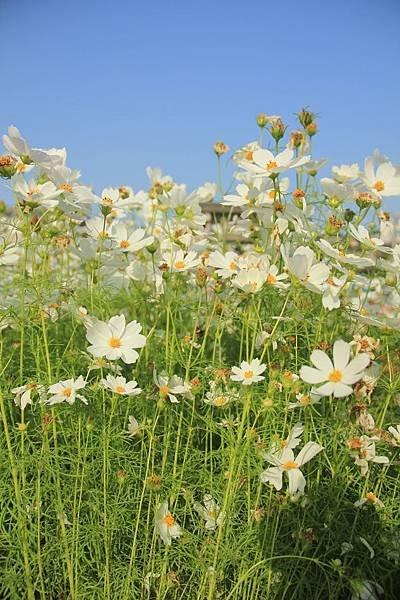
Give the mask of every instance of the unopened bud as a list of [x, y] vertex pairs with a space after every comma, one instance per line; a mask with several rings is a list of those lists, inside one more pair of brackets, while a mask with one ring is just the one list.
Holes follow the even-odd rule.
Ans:
[[303, 207], [303, 200], [305, 197], [305, 191], [300, 188], [296, 188], [292, 193], [292, 196], [295, 206], [300, 209]]
[[279, 118], [272, 122], [270, 129], [269, 130], [272, 136], [276, 142], [283, 138], [284, 135], [287, 128], [287, 126], [283, 124], [282, 120]]
[[303, 108], [298, 114], [298, 119], [300, 123], [304, 128], [305, 129], [314, 121], [315, 115], [311, 111], [306, 108]]
[[267, 115], [264, 113], [260, 113], [256, 118], [257, 125], [261, 128], [264, 128], [267, 124], [269, 120]]
[[205, 269], [205, 268], [201, 266], [197, 268], [196, 273], [196, 282], [199, 287], [203, 287], [207, 284], [208, 274], [207, 269]]
[[310, 137], [314, 136], [317, 132], [318, 127], [316, 122], [311, 122], [306, 128], [307, 133]]
[[0, 176], [7, 179], [11, 178], [15, 174], [16, 170], [16, 161], [12, 156], [8, 155], [2, 155], [0, 158]]
[[220, 141], [216, 141], [214, 145], [214, 151], [217, 156], [221, 156], [225, 154], [229, 151], [229, 148], [224, 142]]
[[325, 229], [328, 235], [334, 235], [343, 227], [344, 223], [336, 218], [333, 214], [328, 219], [326, 225], [325, 224]]
[[351, 222], [355, 216], [356, 213], [352, 210], [348, 208], [344, 210], [344, 218], [347, 223]]
[[298, 148], [304, 143], [305, 139], [304, 133], [301, 131], [293, 131], [290, 136], [291, 143], [294, 148]]

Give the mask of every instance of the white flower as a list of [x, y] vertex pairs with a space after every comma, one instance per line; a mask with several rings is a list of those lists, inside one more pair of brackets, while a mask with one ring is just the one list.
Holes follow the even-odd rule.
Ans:
[[335, 180], [340, 183], [344, 183], [358, 178], [360, 173], [359, 167], [358, 163], [354, 163], [350, 165], [344, 164], [338, 166], [332, 166], [332, 172]]
[[38, 393], [40, 403], [44, 403], [47, 397], [45, 387], [34, 382], [25, 385], [14, 388], [10, 391], [15, 394], [14, 403], [22, 410], [24, 410], [28, 404], [32, 404], [32, 393]]
[[128, 435], [132, 437], [138, 434], [141, 428], [141, 426], [139, 422], [131, 415], [129, 415], [129, 419], [128, 428], [126, 432]]
[[322, 396], [328, 396], [332, 394], [337, 398], [348, 396], [353, 392], [352, 385], [363, 378], [364, 372], [370, 361], [370, 356], [366, 353], [358, 354], [354, 359], [350, 361], [350, 352], [351, 346], [342, 340], [338, 340], [334, 343], [333, 350], [333, 363], [326, 353], [317, 349], [312, 352], [310, 359], [315, 367], [303, 366], [300, 371], [300, 377], [306, 382], [312, 384], [319, 384], [325, 382], [322, 386], [315, 388], [314, 392]]
[[378, 596], [384, 593], [383, 589], [378, 583], [367, 580], [351, 580], [352, 593], [351, 600], [378, 600]]
[[153, 236], [145, 237], [145, 230], [140, 228], [135, 230], [129, 231], [126, 225], [122, 223], [118, 223], [113, 226], [111, 236], [117, 243], [117, 247], [123, 252], [136, 252], [149, 245], [154, 241]]
[[266, 277], [264, 273], [258, 269], [253, 269], [245, 270], [241, 270], [237, 275], [232, 282], [233, 285], [248, 293], [256, 293], [260, 291], [266, 281]]
[[139, 355], [135, 348], [141, 348], [145, 346], [146, 341], [146, 337], [140, 334], [142, 327], [136, 320], [126, 324], [125, 315], [115, 315], [107, 323], [96, 319], [87, 329], [86, 337], [92, 345], [88, 347], [88, 351], [95, 357], [105, 357], [110, 360], [115, 360], [121, 358], [125, 363], [130, 364], [135, 363]]
[[316, 262], [315, 254], [311, 248], [303, 246], [298, 247], [290, 257], [289, 248], [290, 247], [286, 246], [281, 248], [281, 253], [284, 261], [289, 271], [297, 278], [307, 286], [314, 290], [320, 290], [322, 285], [327, 279], [330, 273], [329, 267], [324, 263], [320, 262]]
[[8, 135], [3, 135], [2, 139], [4, 146], [10, 154], [20, 157], [24, 158], [29, 157], [30, 151], [30, 146], [26, 141], [21, 135], [19, 131], [15, 126], [12, 125], [8, 127]]
[[252, 162], [246, 161], [242, 161], [238, 164], [243, 168], [260, 176], [269, 176], [283, 172], [291, 168], [296, 168], [305, 164], [310, 160], [310, 156], [305, 156], [297, 158], [294, 158], [294, 150], [287, 148], [275, 156], [271, 151], [264, 149], [257, 150], [252, 153]]
[[159, 505], [156, 511], [156, 516], [155, 520], [156, 530], [160, 537], [163, 542], [167, 545], [171, 545], [172, 539], [179, 538], [182, 534], [180, 526], [176, 522], [174, 516], [170, 512], [168, 508], [168, 502], [166, 501]]
[[372, 492], [368, 492], [367, 494], [355, 502], [354, 505], [356, 507], [362, 507], [366, 505], [375, 505], [380, 507], [384, 506], [383, 502]]
[[345, 253], [333, 247], [328, 241], [322, 239], [316, 242], [317, 246], [327, 255], [337, 260], [341, 263], [354, 265], [361, 268], [367, 267], [374, 266], [375, 262], [372, 258], [364, 257], [349, 253]]
[[397, 173], [395, 168], [390, 161], [379, 163], [375, 173], [374, 165], [374, 161], [372, 157], [368, 157], [365, 161], [365, 173], [362, 177], [365, 184], [375, 193], [376, 193], [382, 197], [395, 196], [400, 195], [400, 175]]
[[389, 433], [393, 436], [395, 443], [396, 446], [400, 446], [400, 425], [395, 426], [397, 427], [391, 426], [388, 429]]
[[296, 402], [288, 402], [288, 409], [303, 408], [315, 404], [319, 403], [322, 397], [313, 391], [309, 394], [304, 394], [300, 393], [296, 394]]
[[80, 394], [76, 391], [82, 389], [86, 386], [86, 382], [81, 374], [76, 380], [72, 379], [64, 380], [50, 386], [47, 393], [53, 395], [47, 400], [47, 404], [57, 404], [65, 401], [72, 405], [78, 399], [87, 404], [87, 400]]
[[233, 366], [232, 371], [231, 380], [235, 381], [240, 382], [244, 385], [248, 385], [264, 380], [264, 376], [260, 375], [266, 370], [266, 365], [261, 363], [260, 359], [256, 358], [250, 362], [242, 361], [239, 367]]
[[11, 188], [18, 198], [22, 201], [46, 208], [52, 208], [58, 205], [60, 196], [63, 192], [57, 189], [55, 185], [51, 181], [47, 181], [41, 184], [32, 179], [28, 183], [21, 174], [15, 174], [11, 179]]
[[300, 439], [302, 435], [304, 430], [304, 426], [299, 422], [294, 425], [285, 440], [281, 440], [275, 441], [271, 444], [271, 449], [267, 452], [262, 452], [263, 459], [269, 462], [269, 458], [280, 452], [285, 448], [291, 449], [295, 448], [299, 445], [301, 441]]
[[186, 253], [181, 249], [174, 252], [166, 252], [162, 255], [164, 260], [170, 268], [172, 272], [183, 272], [191, 269], [195, 267], [200, 263], [200, 259], [197, 257], [197, 253], [193, 251], [190, 251]]
[[315, 442], [308, 442], [295, 458], [292, 448], [285, 447], [280, 454], [269, 454], [267, 461], [274, 465], [261, 473], [260, 478], [263, 483], [271, 483], [278, 490], [282, 489], [283, 481], [282, 483], [283, 473], [286, 472], [289, 480], [289, 492], [291, 496], [298, 492], [303, 493], [305, 488], [306, 481], [300, 469], [305, 464], [311, 460], [315, 456], [324, 448]]
[[153, 379], [156, 385], [159, 389], [160, 395], [164, 398], [168, 397], [172, 403], [178, 403], [179, 401], [176, 397], [176, 395], [182, 395], [187, 398], [191, 398], [191, 387], [189, 383], [184, 383], [182, 379], [179, 376], [175, 375], [169, 378], [165, 373], [158, 374], [154, 371]]
[[371, 237], [367, 228], [360, 224], [357, 228], [351, 223], [349, 225], [349, 230], [352, 236], [359, 241], [361, 245], [365, 248], [372, 250], [378, 250], [382, 252], [391, 253], [392, 249], [384, 246], [384, 242], [382, 239], [375, 237]]
[[238, 270], [238, 255], [234, 252], [227, 252], [224, 254], [218, 251], [213, 251], [208, 258], [208, 265], [216, 268], [216, 272], [218, 276], [225, 279], [230, 277], [236, 274]]
[[137, 382], [134, 380], [127, 382], [125, 377], [119, 376], [116, 377], [112, 375], [108, 374], [106, 379], [101, 379], [100, 383], [106, 388], [110, 390], [114, 393], [121, 395], [127, 395], [131, 396], [140, 394], [142, 390], [137, 387]]
[[210, 494], [205, 494], [203, 498], [204, 506], [197, 502], [194, 504], [194, 508], [199, 515], [205, 519], [205, 528], [209, 530], [215, 530], [223, 521], [223, 513], [221, 513], [220, 507]]
[[352, 438], [347, 442], [350, 449], [350, 453], [354, 458], [355, 464], [359, 466], [361, 475], [365, 476], [368, 471], [370, 462], [381, 464], [389, 464], [389, 458], [382, 455], [376, 455], [375, 442], [380, 439], [376, 437], [369, 437], [365, 435], [361, 435], [363, 436]]

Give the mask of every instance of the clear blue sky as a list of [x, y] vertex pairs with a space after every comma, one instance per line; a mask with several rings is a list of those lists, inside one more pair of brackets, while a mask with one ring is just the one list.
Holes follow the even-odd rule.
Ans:
[[256, 113], [280, 114], [293, 126], [293, 113], [306, 104], [319, 114], [320, 133], [315, 139], [315, 159], [327, 155], [332, 163], [360, 161], [377, 147], [400, 164], [400, 117], [399, 37], [400, 3], [396, 0], [297, 0], [273, 1], [202, 0], [137, 2], [125, 0], [39, 0], [0, 0], [0, 47], [1, 53], [0, 132], [14, 123], [35, 146], [67, 146], [70, 166], [82, 170], [82, 182], [94, 185], [97, 192], [105, 185], [131, 184], [136, 189], [146, 184], [145, 166], [160, 166], [179, 182], [186, 182], [192, 187], [216, 178], [212, 142], [221, 138], [233, 148], [258, 137], [254, 120]]

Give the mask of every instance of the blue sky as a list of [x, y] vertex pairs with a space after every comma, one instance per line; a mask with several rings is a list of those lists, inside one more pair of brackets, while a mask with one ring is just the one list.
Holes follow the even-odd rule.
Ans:
[[67, 146], [70, 166], [82, 170], [82, 181], [93, 185], [97, 191], [106, 185], [131, 185], [136, 189], [146, 184], [145, 166], [159, 166], [179, 182], [187, 182], [190, 188], [217, 177], [212, 145], [216, 139], [223, 139], [232, 149], [257, 138], [256, 113], [280, 114], [289, 125], [295, 125], [293, 113], [308, 104], [319, 116], [320, 133], [315, 137], [315, 158], [330, 157], [331, 163], [360, 161], [377, 146], [396, 163], [400, 163], [400, 81], [398, 68], [400, 3], [395, 0], [284, 1], [155, 1], [148, 3], [124, 0], [16, 1], [0, 0], [0, 47], [2, 59], [0, 106], [0, 129], [3, 133], [9, 124], [15, 124], [35, 147]]

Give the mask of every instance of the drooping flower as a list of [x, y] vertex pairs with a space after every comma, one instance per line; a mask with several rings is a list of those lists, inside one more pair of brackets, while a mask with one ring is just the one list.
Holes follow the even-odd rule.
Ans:
[[209, 494], [205, 494], [203, 498], [203, 505], [197, 502], [194, 503], [194, 508], [199, 515], [205, 519], [205, 528], [209, 530], [215, 530], [223, 521], [224, 516], [219, 505], [217, 503], [215, 499]]
[[131, 415], [129, 415], [129, 419], [128, 428], [126, 432], [129, 436], [133, 437], [138, 434], [141, 428], [141, 427], [140, 423], [136, 420], [136, 418]]
[[304, 381], [313, 385], [323, 383], [313, 391], [321, 396], [328, 396], [332, 394], [337, 398], [349, 396], [353, 391], [352, 385], [363, 378], [364, 372], [370, 361], [370, 356], [366, 353], [360, 353], [354, 359], [350, 360], [350, 345], [342, 340], [337, 340], [333, 347], [333, 363], [326, 353], [317, 349], [312, 352], [310, 359], [315, 368], [307, 366], [303, 366], [300, 371], [300, 376]]
[[136, 320], [126, 324], [126, 320], [124, 315], [114, 315], [107, 323], [99, 320], [94, 321], [87, 329], [86, 336], [88, 340], [92, 345], [88, 347], [88, 351], [95, 357], [105, 357], [110, 360], [115, 360], [121, 358], [125, 363], [130, 364], [135, 363], [139, 355], [135, 348], [141, 348], [145, 346], [146, 337], [140, 333], [143, 327]]
[[87, 400], [80, 394], [77, 391], [86, 387], [86, 382], [81, 374], [76, 380], [71, 378], [71, 379], [64, 380], [50, 386], [47, 393], [52, 396], [45, 402], [50, 405], [66, 402], [70, 404], [74, 404], [77, 398], [87, 405]]
[[231, 380], [234, 381], [240, 382], [244, 385], [250, 385], [254, 383], [264, 380], [264, 376], [261, 375], [266, 369], [266, 365], [262, 363], [259, 358], [254, 358], [250, 363], [246, 361], [242, 361], [239, 367], [233, 366], [232, 371]]
[[354, 506], [359, 508], [363, 507], [367, 505], [374, 505], [379, 507], [383, 507], [384, 505], [382, 501], [372, 492], [367, 492], [365, 495], [354, 503]]
[[179, 538], [182, 533], [180, 526], [176, 522], [175, 517], [171, 513], [168, 508], [168, 502], [164, 501], [156, 510], [156, 516], [155, 520], [156, 530], [160, 537], [163, 542], [167, 545], [171, 545], [173, 539]]
[[356, 465], [360, 467], [360, 472], [362, 476], [365, 476], [369, 469], [369, 462], [381, 464], [389, 464], [389, 458], [383, 455], [377, 455], [376, 452], [375, 442], [380, 439], [377, 437], [369, 437], [365, 435], [361, 435], [363, 436], [350, 438], [347, 442], [350, 452], [350, 453], [354, 459]]
[[45, 387], [35, 382], [31, 382], [22, 386], [18, 386], [10, 391], [15, 395], [14, 402], [22, 411], [27, 407], [25, 406], [32, 404], [32, 394], [36, 392], [39, 396], [40, 403], [44, 403], [47, 397]]

